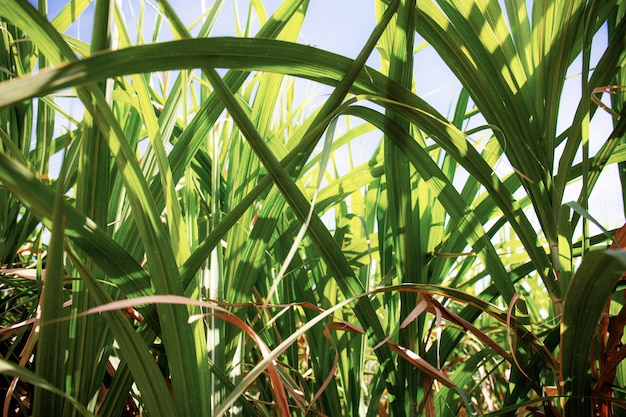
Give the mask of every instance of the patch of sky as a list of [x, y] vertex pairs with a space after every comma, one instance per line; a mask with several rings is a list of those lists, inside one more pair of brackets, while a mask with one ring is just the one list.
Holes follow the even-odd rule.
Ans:
[[[91, 34], [93, 26], [93, 22], [95, 6], [94, 2], [90, 2], [87, 6], [76, 18], [74, 22], [64, 31], [65, 35], [81, 40], [85, 42], [89, 42], [91, 38]], [[50, 21], [59, 14], [67, 4], [67, 0], [47, 0], [48, 11], [47, 16]], [[37, 1], [31, 0], [31, 1], [37, 8]]]

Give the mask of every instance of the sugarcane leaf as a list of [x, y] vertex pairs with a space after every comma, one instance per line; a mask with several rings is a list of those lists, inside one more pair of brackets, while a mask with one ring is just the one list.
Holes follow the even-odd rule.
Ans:
[[590, 348], [592, 340], [596, 333], [601, 314], [617, 283], [626, 269], [626, 251], [620, 250], [590, 252], [585, 256], [581, 265], [572, 278], [564, 300], [563, 311], [563, 321], [561, 325], [561, 359], [562, 375], [568, 415], [580, 416], [589, 415], [591, 408], [590, 398], [592, 383], [590, 369]]

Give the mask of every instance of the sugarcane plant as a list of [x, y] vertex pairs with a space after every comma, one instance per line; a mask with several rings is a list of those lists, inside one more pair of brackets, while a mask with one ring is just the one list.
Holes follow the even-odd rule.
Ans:
[[[626, 394], [622, 341], [626, 315], [622, 275], [626, 270], [624, 230], [598, 222], [590, 200], [597, 185], [613, 180], [613, 191], [624, 202], [626, 5], [623, 1], [577, 0], [504, 1], [382, 0], [371, 2], [377, 23], [353, 59], [299, 41], [303, 24], [310, 15], [308, 0], [248, 3], [245, 11], [234, 1], [235, 37], [213, 35], [232, 5], [218, 0], [188, 21], [189, 13], [166, 1], [69, 0], [61, 8], [46, 1], [0, 0], [0, 368], [4, 415], [167, 416], [235, 415], [418, 416], [494, 415], [607, 416], [624, 414]], [[461, 86], [444, 115], [416, 88], [423, 50], [436, 52]], [[563, 98], [577, 105], [571, 117], [562, 113]], [[600, 120], [607, 124], [604, 137], [591, 127]], [[306, 88], [324, 90], [319, 96], [301, 94]], [[88, 21], [88, 37], [76, 28]], [[579, 87], [571, 92], [572, 71]], [[366, 65], [374, 56], [380, 67]], [[619, 177], [606, 170], [619, 167]]]

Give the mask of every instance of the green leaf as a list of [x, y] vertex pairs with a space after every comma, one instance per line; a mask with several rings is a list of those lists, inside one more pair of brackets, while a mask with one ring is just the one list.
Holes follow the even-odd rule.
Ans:
[[[47, 263], [47, 272], [40, 298], [40, 307], [39, 336], [36, 367], [36, 373], [62, 391], [66, 390], [66, 353], [68, 348], [69, 336], [67, 322], [61, 320], [66, 312], [63, 307], [66, 296], [64, 288], [65, 273], [64, 262], [64, 248], [65, 222], [66, 214], [63, 207], [64, 199], [63, 179], [68, 165], [64, 164], [61, 170], [60, 180], [56, 184], [51, 222], [51, 233]], [[62, 415], [64, 405], [59, 396], [47, 389], [37, 385], [33, 400], [33, 412], [37, 415], [41, 415], [51, 412], [56, 415]]]
[[54, 395], [63, 398], [69, 403], [84, 417], [95, 417], [95, 414], [90, 412], [74, 398], [58, 388], [54, 385], [44, 378], [26, 369], [6, 360], [7, 359], [0, 358], [0, 373], [12, 376], [33, 384], [38, 387], [49, 392]]
[[591, 252], [585, 256], [581, 265], [572, 278], [567, 292], [564, 299], [563, 312], [563, 320], [561, 326], [561, 354], [562, 380], [564, 384], [565, 410], [568, 416], [588, 416], [591, 412], [591, 395], [592, 381], [590, 371], [590, 361], [595, 360], [590, 354], [590, 348], [592, 340], [596, 333], [601, 314], [622, 275], [626, 270], [626, 250], [613, 251]]
[[[171, 395], [165, 383], [165, 378], [161, 372], [148, 347], [122, 312], [118, 310], [104, 312], [104, 317], [120, 348], [121, 354], [128, 365], [141, 394], [142, 399], [150, 415], [159, 416], [172, 416], [176, 414], [176, 410], [172, 401]], [[86, 267], [74, 251], [70, 251], [72, 262], [77, 268], [81, 274], [82, 280], [89, 290], [92, 300], [97, 305], [103, 305], [114, 302], [95, 277]]]

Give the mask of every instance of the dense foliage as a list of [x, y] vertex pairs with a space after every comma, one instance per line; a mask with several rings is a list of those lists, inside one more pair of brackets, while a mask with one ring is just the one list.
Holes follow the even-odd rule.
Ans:
[[[626, 50], [626, 3], [620, 0], [479, 0], [378, 0], [358, 6], [376, 9], [377, 23], [354, 60], [298, 41], [310, 1], [285, 0], [269, 12], [260, 0], [250, 1], [233, 37], [213, 36], [216, 21], [230, 10], [217, 0], [192, 25], [166, 0], [153, 5], [145, 1], [71, 0], [50, 14], [46, 0], [0, 0], [0, 381], [4, 415], [193, 416], [225, 415], [428, 416], [484, 415], [607, 416], [626, 414], [626, 377], [622, 344], [626, 313], [622, 277], [626, 264], [624, 231], [604, 230], [590, 204], [597, 186], [612, 181], [611, 191], [626, 208], [626, 107], [624, 101]], [[416, 91], [416, 68], [430, 64], [420, 59], [423, 50], [434, 50], [463, 87], [445, 116]], [[323, 96], [302, 98], [303, 84], [323, 87]], [[74, 34], [79, 20], [92, 30], [88, 41]], [[375, 56], [380, 68], [365, 66]]]

